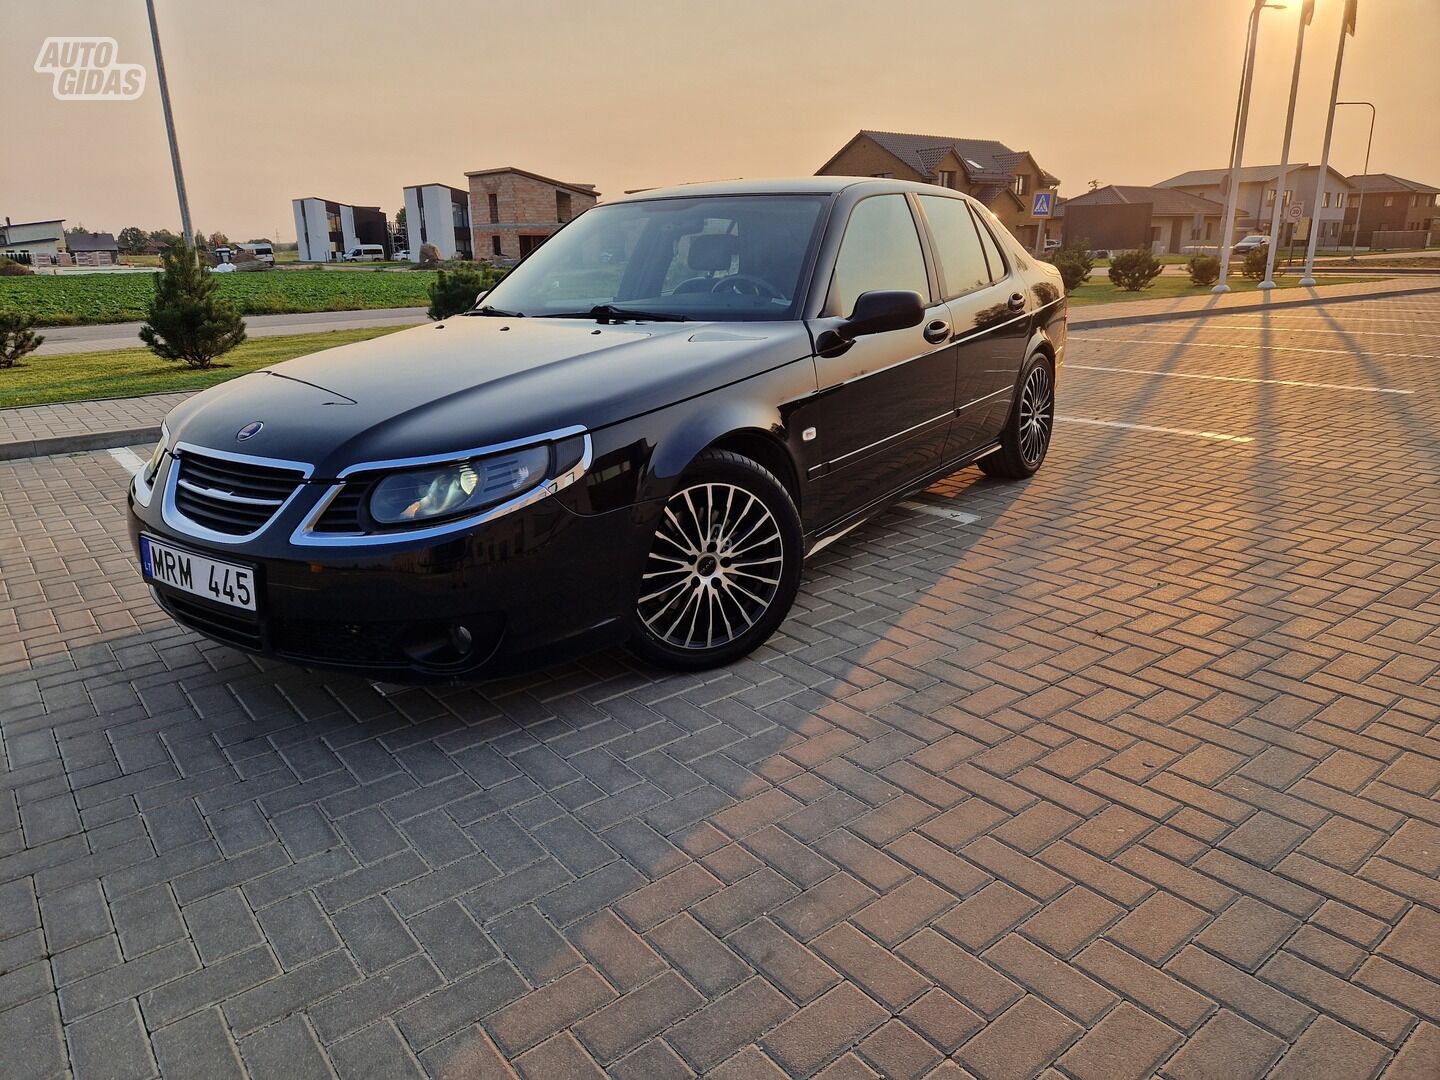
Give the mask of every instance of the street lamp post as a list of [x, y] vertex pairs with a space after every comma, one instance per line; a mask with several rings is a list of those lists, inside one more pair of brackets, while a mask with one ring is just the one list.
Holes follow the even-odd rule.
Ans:
[[1219, 294], [1230, 291], [1227, 281], [1238, 197], [1239, 174], [1242, 167], [1244, 143], [1248, 117], [1248, 110], [1252, 85], [1260, 15], [1265, 8], [1283, 9], [1284, 5], [1269, 4], [1262, 0], [1255, 0], [1249, 24], [1246, 53], [1242, 74], [1230, 168], [1229, 188], [1224, 221], [1220, 238], [1220, 251], [1221, 263], [1219, 279], [1211, 292]]
[[1285, 196], [1288, 165], [1305, 34], [1306, 29], [1313, 16], [1314, 0], [1303, 0], [1302, 9], [1299, 21], [1280, 165], [1276, 182], [1275, 197], [1272, 209], [1265, 277], [1257, 287], [1262, 290], [1275, 289], [1274, 270], [1279, 244], [1280, 223]]
[[146, 5], [156, 66], [156, 72], [176, 186], [182, 225], [182, 234], [186, 248], [193, 246], [194, 240], [185, 185], [178, 148], [162, 52], [156, 20], [153, 0], [146, 0]]
[[[1337, 107], [1344, 106], [1367, 106], [1372, 112], [1362, 175], [1368, 176], [1368, 169], [1376, 117], [1376, 110], [1374, 104], [1368, 101], [1346, 101], [1337, 103]], [[1350, 261], [1356, 261], [1356, 250], [1358, 242], [1358, 233], [1361, 223], [1365, 190], [1362, 184], [1357, 205], [1357, 216], [1354, 230], [1352, 232], [1352, 240]]]
[[1314, 212], [1307, 245], [1304, 274], [1300, 280], [1302, 286], [1313, 286], [1317, 283], [1312, 272], [1321, 224], [1319, 215], [1324, 199], [1336, 108], [1338, 101], [1338, 92], [1342, 69], [1346, 38], [1355, 32], [1355, 11], [1358, 0], [1347, 0], [1345, 13], [1341, 24], [1320, 163], [1317, 178]]

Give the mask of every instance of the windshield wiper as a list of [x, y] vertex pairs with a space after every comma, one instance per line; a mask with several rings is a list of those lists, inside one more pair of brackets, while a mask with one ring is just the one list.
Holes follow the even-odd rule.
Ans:
[[584, 312], [573, 312], [554, 314], [547, 316], [557, 318], [593, 318], [602, 323], [608, 323], [626, 321], [666, 321], [670, 322], [689, 321], [688, 316], [672, 312], [656, 312], [622, 307], [612, 304], [599, 304]]
[[461, 313], [467, 316], [479, 316], [517, 318], [525, 317], [523, 313], [502, 310], [489, 305], [471, 309]]

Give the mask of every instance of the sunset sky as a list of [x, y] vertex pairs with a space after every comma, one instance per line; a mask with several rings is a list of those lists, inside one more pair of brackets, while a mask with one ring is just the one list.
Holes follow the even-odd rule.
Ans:
[[[604, 193], [695, 180], [811, 173], [862, 127], [995, 139], [1032, 152], [1072, 196], [1091, 180], [1146, 185], [1188, 169], [1226, 164], [1249, 0], [919, 0], [885, 3], [868, 0], [531, 0], [499, 3], [482, 0], [156, 0], [194, 222], [206, 231], [294, 240], [290, 199], [311, 194], [396, 211], [406, 183], [464, 183], [464, 171], [508, 165], [597, 186]], [[97, 229], [179, 227], [143, 0], [0, 0], [0, 213], [17, 221], [59, 217]], [[1374, 100], [1379, 113], [1370, 168], [1440, 185], [1440, 1], [1359, 0], [1358, 35], [1349, 41], [1340, 97]], [[138, 102], [57, 102], [48, 76], [32, 71], [42, 40], [55, 35], [112, 36], [122, 62], [142, 62], [153, 77]], [[1287, 10], [1264, 12], [1247, 163], [1277, 161], [1300, 1], [1288, 0]], [[1318, 161], [1343, 1], [1320, 0], [1307, 42], [1292, 160]], [[1361, 171], [1369, 110], [1342, 109], [1331, 163], [1346, 174]]]

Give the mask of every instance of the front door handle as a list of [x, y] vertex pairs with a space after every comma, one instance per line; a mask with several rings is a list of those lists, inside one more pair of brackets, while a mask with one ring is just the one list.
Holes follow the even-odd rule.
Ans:
[[1023, 311], [1026, 301], [1024, 294], [1018, 292], [1011, 295], [1008, 301], [1008, 307], [1011, 311], [1016, 312]]
[[949, 336], [950, 326], [948, 322], [942, 319], [934, 319], [927, 324], [922, 332], [926, 341], [933, 344], [937, 344], [945, 340]]

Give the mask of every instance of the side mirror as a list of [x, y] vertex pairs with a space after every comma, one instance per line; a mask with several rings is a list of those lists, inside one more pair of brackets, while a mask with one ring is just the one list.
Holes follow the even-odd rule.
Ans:
[[920, 324], [925, 314], [925, 302], [918, 293], [911, 291], [874, 290], [863, 293], [857, 299], [852, 313], [834, 331], [843, 341], [851, 341], [861, 336], [909, 328]]

